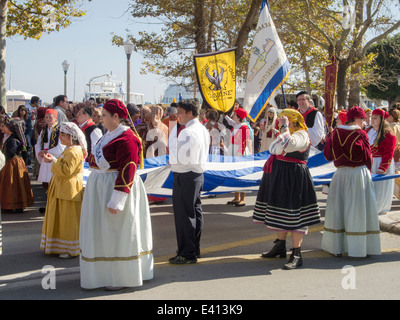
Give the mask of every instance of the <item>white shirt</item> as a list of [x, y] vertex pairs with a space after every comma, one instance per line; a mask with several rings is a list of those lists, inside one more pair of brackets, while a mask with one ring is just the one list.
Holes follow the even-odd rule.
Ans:
[[[87, 150], [88, 154], [92, 153], [93, 154], [93, 152], [92, 152], [94, 147], [103, 135], [102, 131], [101, 131], [97, 126], [92, 132], [90, 135], [91, 145], [91, 150]], [[87, 121], [80, 125], [78, 126], [82, 129], [85, 126], [88, 121]]]
[[289, 131], [287, 131], [279, 135], [276, 140], [272, 142], [269, 148], [270, 153], [276, 155], [285, 155], [285, 154], [297, 151], [302, 152], [306, 151], [310, 146], [310, 138], [306, 131], [302, 130], [298, 130], [300, 131], [295, 132], [291, 135]]
[[169, 137], [169, 162], [171, 166], [171, 170], [174, 172], [183, 173], [192, 171], [200, 174], [206, 170], [206, 163], [208, 158], [210, 139], [209, 131], [201, 124], [197, 118], [195, 118], [187, 123], [184, 129], [180, 133], [178, 138], [177, 135], [177, 126], [174, 127]]
[[325, 135], [325, 125], [323, 116], [321, 112], [317, 112], [315, 118], [313, 127], [309, 128], [308, 129], [308, 133], [310, 137], [312, 146], [315, 147], [319, 144], [324, 137]]

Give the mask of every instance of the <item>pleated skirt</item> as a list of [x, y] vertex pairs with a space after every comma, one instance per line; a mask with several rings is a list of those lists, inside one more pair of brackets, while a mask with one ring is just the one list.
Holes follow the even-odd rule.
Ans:
[[[376, 198], [378, 210], [378, 213], [386, 213], [391, 210], [394, 190], [395, 180], [393, 179], [388, 179], [386, 180], [373, 182]], [[382, 161], [382, 157], [373, 157], [373, 163], [371, 172], [376, 173]], [[395, 173], [395, 165], [393, 160], [386, 173], [390, 175]]]
[[278, 160], [274, 160], [271, 173], [264, 172], [258, 193], [252, 219], [256, 223], [264, 223], [269, 229], [277, 231], [294, 231], [304, 233], [308, 232], [308, 226], [320, 223], [320, 212], [314, 187], [311, 175], [307, 166], [303, 164]]
[[134, 287], [142, 285], [144, 280], [149, 280], [153, 278], [153, 266], [154, 268], [152, 233], [150, 214], [146, 191], [140, 176], [136, 175], [134, 181], [123, 210], [114, 215], [109, 212], [107, 206], [113, 191], [118, 172], [112, 171], [106, 173], [94, 170], [89, 176], [84, 194], [81, 213], [80, 239], [81, 253], [80, 257], [81, 287], [88, 289], [110, 286]]
[[368, 255], [381, 255], [380, 232], [377, 204], [375, 196], [374, 188], [370, 173], [366, 166], [361, 167], [343, 167], [336, 170], [331, 182], [327, 199], [325, 218], [324, 231], [322, 239], [322, 249], [332, 254], [341, 254], [346, 253], [352, 257], [364, 257]]
[[50, 183], [47, 194], [47, 200], [44, 223], [43, 222], [41, 242], [40, 248], [45, 251], [46, 254], [63, 254], [67, 253], [72, 256], [78, 256], [80, 252], [79, 237], [79, 233], [81, 209], [81, 201], [72, 201], [56, 198], [56, 193], [54, 179]]

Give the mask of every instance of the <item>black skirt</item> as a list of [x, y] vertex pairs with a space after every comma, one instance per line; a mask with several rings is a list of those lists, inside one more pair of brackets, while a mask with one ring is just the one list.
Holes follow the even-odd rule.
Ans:
[[278, 160], [274, 160], [271, 173], [264, 173], [258, 193], [252, 220], [257, 223], [265, 223], [268, 228], [275, 230], [288, 230], [286, 231], [301, 229], [311, 225], [320, 223], [320, 212], [314, 187], [311, 175], [307, 165], [299, 163]]

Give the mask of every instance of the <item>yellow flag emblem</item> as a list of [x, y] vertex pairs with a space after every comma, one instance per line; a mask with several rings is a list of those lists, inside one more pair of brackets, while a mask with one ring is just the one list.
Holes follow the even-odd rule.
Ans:
[[235, 66], [235, 48], [227, 50], [203, 54], [198, 54], [194, 56], [194, 60], [197, 78], [201, 94], [205, 102], [211, 107], [222, 112], [226, 112], [233, 107], [235, 101], [236, 93]]

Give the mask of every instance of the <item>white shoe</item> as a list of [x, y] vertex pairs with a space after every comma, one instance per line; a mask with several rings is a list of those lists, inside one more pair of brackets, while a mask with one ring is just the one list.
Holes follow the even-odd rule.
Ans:
[[61, 254], [60, 253], [59, 258], [66, 259], [72, 258], [72, 256], [67, 253], [63, 254]]

